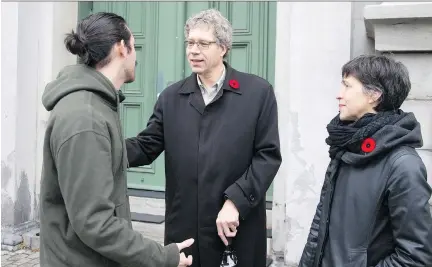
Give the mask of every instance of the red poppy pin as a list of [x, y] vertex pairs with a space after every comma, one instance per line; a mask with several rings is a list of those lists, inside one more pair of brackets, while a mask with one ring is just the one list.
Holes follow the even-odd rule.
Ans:
[[370, 153], [371, 152], [375, 149], [376, 145], [376, 143], [374, 139], [370, 138], [366, 138], [363, 142], [361, 146], [362, 151], [366, 153]]
[[234, 89], [238, 89], [239, 87], [239, 82], [236, 80], [233, 79], [229, 81], [229, 85]]

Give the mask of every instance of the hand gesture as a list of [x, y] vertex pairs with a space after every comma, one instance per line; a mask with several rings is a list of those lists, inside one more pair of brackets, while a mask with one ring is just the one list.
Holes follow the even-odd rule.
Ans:
[[190, 255], [186, 258], [185, 254], [182, 252], [180, 251], [186, 248], [191, 246], [194, 242], [194, 239], [190, 238], [192, 239], [188, 239], [180, 243], [177, 243], [178, 248], [180, 253], [180, 259], [178, 267], [184, 267], [192, 265], [192, 256]]
[[227, 200], [218, 215], [216, 222], [219, 236], [225, 245], [227, 247], [228, 243], [227, 237], [235, 237], [237, 232], [237, 228], [239, 225], [239, 213], [233, 202], [231, 200]]

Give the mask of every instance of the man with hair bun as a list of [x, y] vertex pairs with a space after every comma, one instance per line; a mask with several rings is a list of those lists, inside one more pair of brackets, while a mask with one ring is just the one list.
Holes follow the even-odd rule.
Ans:
[[188, 19], [185, 26], [185, 47], [187, 58], [193, 73], [188, 77], [168, 87], [160, 94], [146, 128], [135, 137], [126, 140], [129, 165], [133, 167], [151, 164], [165, 150], [166, 190], [166, 199], [165, 244], [179, 241], [192, 236], [195, 240], [195, 245], [184, 251], [194, 256], [193, 267], [210, 267], [231, 266], [227, 257], [232, 258], [237, 267], [266, 267], [266, 220], [265, 197], [282, 161], [280, 151], [278, 127], [277, 102], [272, 85], [261, 77], [236, 70], [224, 61], [232, 46], [232, 27], [227, 19], [223, 17], [219, 11], [212, 9], [203, 11]]
[[108, 13], [97, 13], [87, 17], [78, 24], [76, 30], [66, 36], [65, 41], [66, 48], [73, 54], [79, 56], [80, 64], [65, 67], [58, 75], [56, 79], [46, 86], [42, 101], [46, 109], [51, 112], [47, 125], [43, 150], [43, 168], [41, 181], [40, 210], [40, 265], [44, 267], [88, 266], [95, 267], [165, 267], [188, 266], [192, 264], [191, 255], [187, 258], [179, 251], [193, 244], [193, 238], [164, 247], [155, 241], [147, 239], [132, 229], [129, 202], [126, 195], [127, 187], [126, 173], [127, 167], [127, 157], [119, 114], [119, 106], [122, 99], [119, 89], [125, 83], [132, 83], [135, 79], [136, 53], [134, 46], [135, 40], [124, 19], [116, 14]]

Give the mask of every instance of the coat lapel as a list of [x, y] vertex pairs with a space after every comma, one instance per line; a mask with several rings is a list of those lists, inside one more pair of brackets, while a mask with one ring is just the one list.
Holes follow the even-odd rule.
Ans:
[[189, 95], [189, 102], [201, 115], [204, 113], [205, 107], [205, 103], [202, 95], [201, 92], [197, 92]]
[[235, 80], [238, 81], [236, 77], [236, 70], [231, 67], [228, 63], [224, 62], [224, 64], [226, 68], [226, 76], [221, 89], [217, 94], [210, 104], [211, 104], [221, 98], [225, 90], [226, 91], [230, 91], [237, 94], [241, 95], [242, 94], [241, 89], [241, 87], [240, 87], [236, 89], [232, 88], [229, 83], [230, 83], [231, 80]]
[[197, 82], [197, 77], [196, 73], [192, 73], [185, 81], [179, 91], [179, 94], [188, 95], [190, 95], [189, 96], [188, 100], [190, 105], [194, 107], [201, 115], [204, 113], [205, 105], [204, 100], [203, 98]]
[[[201, 115], [203, 114], [206, 106], [197, 81], [197, 73], [192, 73], [185, 81], [179, 91], [179, 94], [189, 95], [188, 102], [189, 100], [190, 105], [194, 107]], [[208, 104], [210, 105], [215, 102], [222, 97], [224, 91], [230, 91], [237, 94], [241, 95], [242, 93], [241, 89], [241, 85], [237, 88], [232, 88], [229, 81], [234, 80], [238, 81], [236, 77], [236, 70], [231, 67], [228, 63], [224, 62], [226, 69], [226, 76], [221, 89], [217, 94], [213, 100]]]

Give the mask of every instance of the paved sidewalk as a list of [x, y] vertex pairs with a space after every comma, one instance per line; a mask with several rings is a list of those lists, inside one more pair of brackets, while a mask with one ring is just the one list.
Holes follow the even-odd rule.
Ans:
[[[39, 267], [39, 252], [32, 251], [27, 249], [23, 249], [16, 251], [12, 252], [6, 251], [1, 251], [1, 267]], [[276, 263], [276, 261], [274, 261], [271, 265], [271, 267], [284, 267], [286, 266], [282, 263]]]
[[37, 252], [25, 249], [23, 249], [16, 251], [12, 252], [6, 251], [1, 251], [1, 266], [4, 267], [39, 267], [39, 252]]

